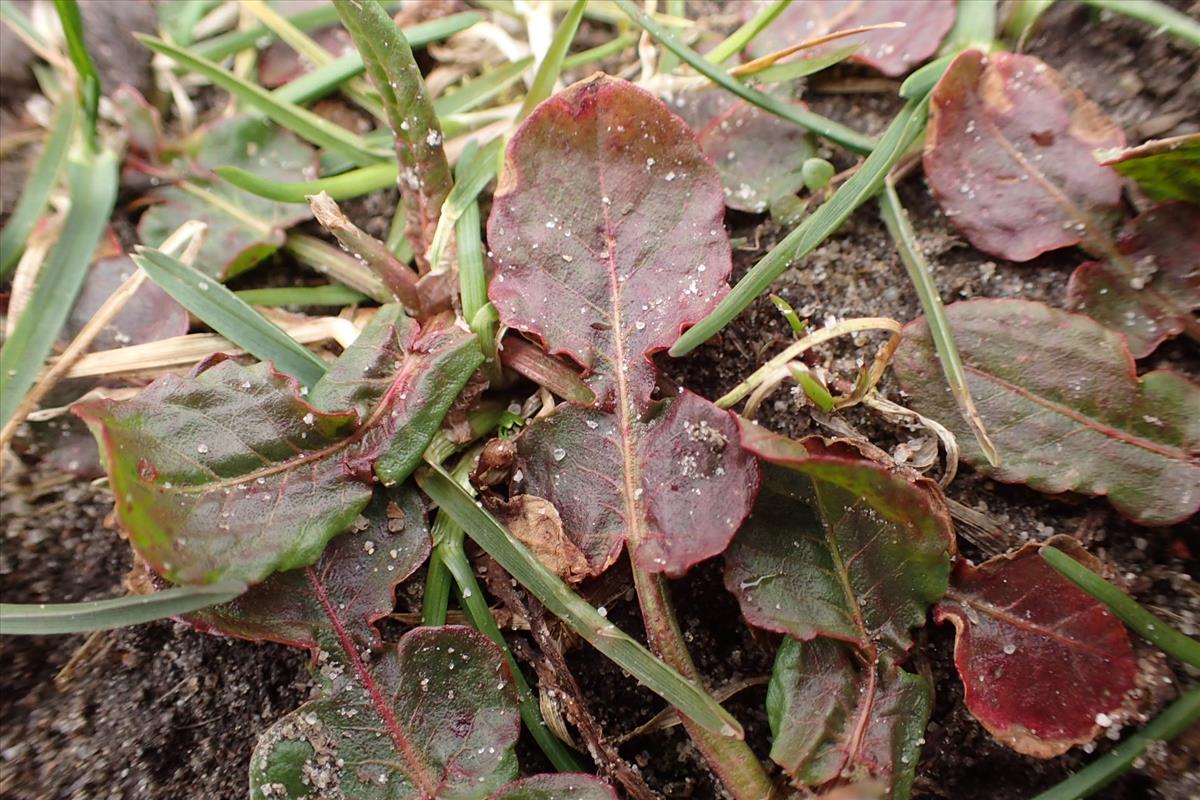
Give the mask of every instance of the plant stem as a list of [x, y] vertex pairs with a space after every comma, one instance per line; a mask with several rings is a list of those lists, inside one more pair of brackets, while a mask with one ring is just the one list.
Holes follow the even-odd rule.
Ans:
[[1075, 774], [1048, 790], [1036, 796], [1033, 800], [1078, 800], [1093, 794], [1130, 768], [1152, 743], [1159, 741], [1168, 741], [1183, 733], [1200, 721], [1200, 686], [1185, 693], [1139, 732], [1124, 741]]
[[291, 232], [286, 238], [283, 249], [290, 254], [299, 262], [330, 278], [351, 288], [362, 292], [380, 303], [391, 302], [391, 293], [374, 274], [350, 255], [320, 239], [306, 234]]
[[[772, 784], [761, 764], [744, 740], [716, 734], [696, 724], [681, 712], [681, 720], [690, 737], [724, 787], [735, 800], [763, 800], [771, 795]], [[651, 574], [638, 567], [631, 553], [634, 580], [649, 645], [652, 651], [699, 687], [702, 682], [679, 628], [665, 579], [660, 575]]]
[[1106, 607], [1140, 636], [1167, 654], [1192, 667], [1200, 669], [1200, 642], [1180, 632], [1148, 610], [1118, 588], [1064, 552], [1052, 546], [1043, 546], [1039, 552], [1044, 559], [1056, 570]]
[[881, 213], [921, 304], [945, 377], [962, 415], [974, 434], [982, 452], [992, 466], [997, 466], [1000, 460], [999, 455], [976, 408], [966, 377], [965, 371], [936, 286], [930, 269], [918, 244], [906, 211], [901, 202], [889, 177], [880, 196]]

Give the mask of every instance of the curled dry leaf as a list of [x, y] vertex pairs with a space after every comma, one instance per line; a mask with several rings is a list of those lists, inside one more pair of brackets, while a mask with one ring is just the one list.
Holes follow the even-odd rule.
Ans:
[[1165, 202], [1177, 200], [1200, 205], [1200, 132], [1159, 140], [1154, 140], [1135, 147], [1100, 153], [1101, 163], [1132, 179], [1147, 196], [1156, 201]]
[[1034, 56], [1005, 53], [985, 54], [971, 49], [956, 57], [933, 90], [923, 162], [928, 182], [942, 209], [974, 246], [994, 256], [1024, 262], [1046, 251], [1078, 244], [1103, 250], [1112, 226], [1120, 217], [1121, 177], [1095, 161], [1093, 150], [1124, 146], [1124, 134], [1096, 105], [1066, 83], [1061, 75]]
[[421, 798], [455, 798], [484, 800], [505, 786], [517, 773], [515, 746], [521, 725], [511, 673], [498, 648], [481, 633], [459, 626], [414, 628], [368, 663], [357, 657], [343, 669], [330, 671], [325, 694], [285, 716], [261, 735], [250, 761], [250, 787], [253, 800], [276, 798], [360, 798], [366, 800], [417, 800]]
[[380, 639], [373, 623], [393, 612], [396, 586], [408, 577], [427, 559], [432, 545], [420, 496], [409, 487], [378, 491], [365, 511], [354, 523], [352, 531], [333, 538], [315, 565], [273, 575], [231, 602], [187, 615], [187, 621], [199, 629], [255, 641], [267, 640], [311, 650], [316, 657], [320, 652], [337, 654], [342, 648], [339, 634], [344, 634], [358, 651], [379, 649]]
[[924, 623], [927, 608], [945, 593], [954, 545], [948, 510], [936, 484], [861, 458], [844, 446], [826, 443], [815, 437], [797, 443], [740, 420], [743, 447], [771, 463], [763, 469], [763, 485], [758, 504], [726, 554], [726, 585], [737, 598], [749, 623], [807, 641], [819, 636], [854, 644], [873, 661], [880, 650], [899, 660], [911, 646], [910, 630]]
[[[1059, 574], [1038, 553], [1040, 545], [1031, 542], [1014, 553], [994, 558], [976, 567], [964, 560], [957, 565], [949, 594], [934, 610], [935, 620], [952, 622], [956, 629], [955, 662], [962, 679], [967, 707], [993, 736], [1018, 752], [1041, 758], [1055, 757], [1075, 745], [1091, 741], [1100, 731], [1100, 721], [1117, 711], [1136, 680], [1137, 665], [1126, 629], [1105, 607]], [[1095, 562], [1071, 537], [1058, 536], [1048, 542], [1080, 560]]]
[[723, 552], [753, 503], [758, 484], [758, 471], [753, 458], [737, 446], [737, 429], [731, 416], [697, 395], [686, 392], [668, 401], [648, 419], [628, 421], [602, 410], [563, 403], [551, 416], [531, 422], [518, 438], [517, 467], [521, 474], [520, 491], [548, 499], [557, 508], [568, 536], [585, 555], [594, 575], [614, 564], [626, 542], [636, 563], [646, 571], [681, 575], [693, 564]]
[[[839, 42], [834, 42], [804, 51], [804, 57], [827, 55], [849, 42], [863, 45], [849, 60], [874, 68], [889, 76], [903, 75], [912, 67], [933, 55], [955, 21], [955, 3], [944, 0], [890, 0], [886, 2], [863, 2], [859, 0], [807, 0], [791, 5], [748, 46], [751, 57], [760, 57], [823, 34], [861, 26], [892, 22], [905, 22], [907, 27], [874, 31]], [[743, 13], [749, 18], [772, 0], [758, 0], [745, 4]]]
[[1021, 482], [1048, 493], [1071, 491], [1107, 497], [1117, 510], [1142, 525], [1167, 525], [1185, 520], [1200, 507], [1200, 392], [1200, 386], [1171, 370], [1155, 370], [1139, 377], [1124, 338], [1086, 316], [1061, 311], [1036, 302], [1017, 300], [976, 300], [954, 303], [945, 309], [979, 413], [1001, 457], [999, 466], [989, 466], [941, 379], [941, 367], [924, 317], [906, 325], [893, 364], [899, 382], [911, 398], [910, 407], [946, 425], [958, 437], [963, 458], [984, 474], [1006, 482]]
[[225, 280], [256, 265], [284, 244], [286, 229], [311, 217], [304, 205], [279, 203], [245, 192], [216, 177], [211, 170], [219, 166], [237, 166], [271, 182], [307, 181], [316, 175], [317, 159], [314, 149], [289, 132], [260, 118], [241, 115], [224, 119], [196, 131], [178, 153], [161, 152], [155, 155], [164, 159], [175, 155], [174, 164], [150, 167], [151, 175], [173, 177], [175, 181], [153, 192], [149, 198], [154, 204], [143, 213], [138, 225], [139, 238], [146, 246], [157, 247], [183, 223], [194, 218], [208, 225], [206, 237], [194, 266], [218, 280]]
[[1125, 334], [1134, 358], [1140, 358], [1150, 354], [1164, 339], [1186, 332], [1200, 337], [1200, 324], [1195, 317], [1195, 311], [1200, 308], [1200, 207], [1178, 202], [1156, 207], [1138, 216], [1128, 224], [1116, 243], [1123, 264], [1107, 260], [1084, 263], [1072, 274], [1068, 288], [1068, 302], [1071, 307], [1087, 314], [1111, 329]]
[[494, 509], [515, 537], [528, 547], [537, 559], [562, 579], [572, 583], [578, 582], [592, 574], [589, 564], [583, 552], [566, 534], [558, 511], [549, 500], [530, 495], [518, 495], [505, 502], [501, 502]]
[[650, 94], [628, 82], [598, 74], [566, 89], [538, 106], [511, 139], [488, 223], [488, 242], [496, 267], [488, 292], [504, 324], [538, 337], [549, 352], [568, 355], [590, 373], [589, 383], [606, 409], [632, 401], [635, 414], [650, 406], [657, 373], [648, 356], [673, 344], [683, 327], [703, 317], [726, 292], [732, 256], [723, 223], [724, 197], [719, 176], [684, 122]]
[[817, 787], [839, 779], [882, 782], [888, 787], [890, 799], [897, 800], [909, 797], [932, 704], [932, 691], [926, 679], [889, 664], [862, 664], [844, 644], [821, 637], [805, 643], [787, 636], [779, 649], [768, 690], [767, 709], [773, 738], [771, 758], [799, 783]]
[[[370, 325], [314, 388], [314, 397], [346, 410], [327, 411], [305, 400], [296, 381], [263, 364], [247, 366], [219, 357], [204, 363], [199, 373], [189, 377], [165, 376], [128, 401], [84, 401], [73, 408], [90, 426], [101, 447], [116, 501], [116, 512], [136, 551], [160, 574], [175, 582], [202, 583], [233, 576], [254, 584], [273, 572], [313, 564], [330, 538], [348, 528], [368, 502], [375, 479], [391, 484], [402, 480], [415, 468], [453, 399], [482, 359], [474, 337], [454, 327], [434, 328], [423, 334], [393, 305], [380, 310]], [[346, 383], [347, 371], [362, 379], [361, 385]]]
[[764, 212], [803, 187], [802, 165], [815, 151], [804, 129], [731, 95], [721, 88], [699, 88], [673, 92], [663, 97], [669, 106], [691, 126], [705, 153], [717, 167], [722, 181], [727, 207], [756, 214]]

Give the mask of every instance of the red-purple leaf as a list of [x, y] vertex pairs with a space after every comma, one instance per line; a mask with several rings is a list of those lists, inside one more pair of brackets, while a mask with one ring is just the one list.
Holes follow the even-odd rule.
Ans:
[[355, 655], [345, 669], [330, 675], [331, 684], [323, 696], [306, 704], [274, 724], [261, 736], [250, 761], [251, 798], [357, 798], [361, 800], [411, 800], [438, 798], [483, 800], [504, 787], [517, 772], [515, 749], [520, 727], [516, 693], [509, 669], [497, 647], [482, 634], [462, 626], [410, 630], [395, 647], [367, 663]]
[[1149, 354], [1165, 339], [1187, 331], [1200, 337], [1200, 325], [1193, 314], [1200, 306], [1200, 207], [1183, 203], [1170, 203], [1150, 210], [1131, 221], [1117, 243], [1121, 264], [1111, 260], [1087, 262], [1072, 273], [1068, 289], [1068, 302], [1071, 307], [1087, 314], [1111, 329], [1126, 334], [1133, 357], [1140, 358]]
[[853, 644], [869, 655], [881, 649], [896, 660], [911, 647], [910, 629], [923, 624], [928, 607], [945, 593], [953, 550], [953, 534], [945, 504], [935, 486], [922, 478], [914, 482], [894, 469], [843, 453], [816, 438], [805, 440], [810, 446], [768, 433], [743, 421], [743, 447], [772, 463], [764, 467], [762, 490], [754, 511], [726, 553], [726, 585], [737, 597], [749, 623], [808, 641], [820, 635]]
[[[187, 620], [198, 628], [250, 640], [268, 640], [317, 651], [336, 652], [340, 649], [339, 630], [360, 650], [377, 649], [381, 641], [373, 623], [394, 610], [396, 586], [408, 577], [427, 559], [431, 546], [425, 512], [419, 495], [410, 488], [379, 490], [350, 533], [337, 536], [326, 547], [315, 566], [277, 573], [233, 601], [188, 615]], [[330, 604], [338, 610], [336, 619], [329, 615]]]
[[1000, 455], [999, 466], [989, 466], [944, 384], [939, 360], [924, 317], [906, 326], [892, 366], [914, 409], [946, 425], [957, 437], [963, 458], [985, 474], [1006, 482], [1022, 482], [1050, 494], [1069, 490], [1106, 497], [1122, 513], [1143, 525], [1168, 525], [1192, 516], [1200, 505], [1200, 386], [1170, 370], [1156, 370], [1139, 377], [1124, 338], [1086, 316], [1057, 310], [1040, 303], [1017, 300], [975, 300], [952, 304], [945, 309], [980, 415]]
[[693, 129], [705, 153], [716, 165], [723, 184], [726, 206], [738, 210], [757, 213], [766, 211], [779, 200], [795, 194], [804, 184], [801, 168], [805, 160], [814, 153], [812, 145], [803, 129], [732, 95], [719, 87], [674, 92], [666, 98], [668, 103]]
[[1098, 154], [1102, 163], [1134, 181], [1147, 196], [1156, 201], [1165, 202], [1178, 200], [1200, 205], [1200, 132], [1165, 139], [1154, 140], [1135, 147]]
[[[227, 358], [191, 377], [164, 376], [130, 400], [81, 402], [74, 410], [88, 422], [101, 446], [116, 502], [116, 512], [138, 553], [160, 574], [175, 582], [204, 583], [227, 575], [255, 584], [273, 572], [313, 564], [330, 538], [348, 528], [368, 502], [375, 478], [389, 484], [403, 480], [415, 467], [457, 393], [483, 359], [473, 336], [454, 327], [438, 328], [413, 339], [415, 329], [396, 322], [404, 316], [397, 305], [381, 309], [367, 331], [339, 359], [360, 369], [372, 361], [389, 376], [387, 381], [367, 385], [384, 389], [366, 415], [355, 409], [325, 412], [305, 401], [296, 382], [263, 364], [247, 367]], [[341, 395], [319, 383], [313, 392], [320, 397]], [[335, 366], [331, 380], [336, 380], [343, 367]]]
[[[186, 160], [177, 160], [178, 180], [150, 196], [157, 203], [143, 213], [137, 229], [142, 243], [156, 248], [183, 222], [195, 218], [209, 225], [195, 267], [222, 281], [256, 265], [283, 244], [285, 229], [312, 216], [305, 205], [279, 203], [245, 192], [214, 176], [211, 169], [220, 166], [238, 166], [270, 181], [289, 182], [308, 180], [316, 175], [317, 162], [315, 150], [291, 133], [261, 119], [238, 115], [202, 128], [185, 145]], [[162, 167], [154, 169], [155, 177], [162, 175]]]
[[488, 292], [504, 324], [539, 337], [549, 352], [567, 354], [591, 373], [590, 384], [606, 409], [632, 403], [632, 413], [640, 414], [649, 407], [656, 376], [649, 355], [674, 343], [682, 328], [704, 316], [726, 292], [732, 257], [723, 223], [724, 198], [718, 174], [683, 121], [652, 95], [622, 80], [598, 74], [572, 86], [539, 105], [511, 140], [488, 224], [488, 243], [497, 268]]
[[613, 789], [602, 781], [590, 775], [566, 773], [559, 774], [544, 774], [522, 779], [509, 784], [492, 796], [491, 800], [617, 800], [617, 796]]
[[1121, 177], [1111, 169], [1097, 164], [1093, 150], [1124, 146], [1124, 135], [1093, 102], [1067, 84], [1060, 74], [1033, 56], [1005, 53], [985, 54], [971, 49], [955, 58], [933, 91], [924, 156], [926, 177], [941, 207], [974, 246], [990, 254], [1015, 261], [1026, 261], [1046, 251], [1082, 243], [1102, 249], [1120, 212]]
[[839, 779], [883, 781], [889, 785], [891, 799], [900, 800], [909, 796], [932, 703], [930, 684], [923, 678], [887, 664], [863, 664], [844, 644], [822, 637], [806, 643], [785, 636], [776, 659], [766, 702], [773, 738], [771, 758], [799, 783], [817, 787]]
[[[747, 51], [755, 58], [824, 34], [860, 26], [899, 21], [907, 24], [905, 28], [877, 30], [839, 42], [834, 42], [804, 51], [805, 57], [825, 55], [849, 43], [863, 45], [849, 60], [872, 67], [887, 75], [896, 76], [904, 74], [912, 67], [933, 55], [955, 20], [955, 3], [948, 0], [889, 0], [885, 2], [864, 2], [860, 0], [806, 0], [793, 3], [750, 44]], [[758, 12], [769, 0], [745, 4], [743, 12], [748, 18]]]
[[587, 558], [594, 574], [600, 574], [617, 559], [626, 543], [635, 562], [646, 571], [682, 574], [693, 564], [722, 552], [751, 508], [758, 483], [757, 464], [737, 445], [737, 428], [730, 414], [689, 392], [684, 392], [644, 421], [574, 404], [562, 404], [554, 414], [530, 423], [518, 438], [517, 467], [522, 479], [517, 486], [521, 493], [546, 498], [558, 509], [566, 533]]
[[[1029, 543], [1014, 554], [994, 558], [976, 568], [964, 560], [957, 565], [949, 594], [934, 610], [936, 620], [952, 622], [957, 630], [955, 661], [964, 685], [966, 706], [991, 734], [1008, 746], [1027, 755], [1048, 759], [1093, 739], [1101, 728], [1096, 721], [1119, 710], [1126, 693], [1135, 686], [1137, 666], [1125, 627], [1098, 602], [1055, 571], [1038, 554], [1039, 544]], [[1051, 543], [1078, 559], [1094, 560], [1069, 537], [1056, 537]]]
[[[90, 349], [94, 351], [106, 350], [183, 335], [188, 331], [188, 312], [155, 284], [146, 281], [132, 296], [116, 316], [97, 336]], [[63, 334], [65, 340], [73, 339], [107, 299], [127, 279], [133, 275], [137, 268], [128, 255], [123, 255], [94, 261], [72, 310]]]

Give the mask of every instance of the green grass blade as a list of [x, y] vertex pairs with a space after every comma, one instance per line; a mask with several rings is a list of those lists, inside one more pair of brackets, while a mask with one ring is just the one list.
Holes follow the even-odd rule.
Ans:
[[151, 36], [140, 34], [132, 35], [154, 52], [163, 54], [182, 66], [201, 75], [261, 112], [273, 121], [315, 145], [326, 148], [363, 167], [388, 160], [388, 154], [371, 149], [361, 137], [293, 103], [281, 101], [270, 92], [257, 85], [245, 81], [211, 61], [194, 55], [189, 51]]
[[7, 275], [17, 263], [27, 240], [45, 209], [63, 166], [66, 162], [78, 108], [74, 102], [65, 102], [60, 105], [51, 126], [50, 132], [9, 219], [0, 235], [0, 277]]
[[299, 105], [305, 105], [334, 92], [345, 82], [362, 74], [364, 70], [361, 57], [355, 50], [341, 56], [304, 74], [292, 81], [272, 91], [272, 95], [279, 101]]
[[620, 35], [598, 46], [566, 56], [563, 61], [563, 71], [573, 70], [617, 54], [637, 43], [639, 36], [637, 32], [631, 31]]
[[118, 160], [113, 152], [105, 150], [93, 156], [70, 158], [67, 165], [67, 181], [71, 204], [63, 229], [64, 233], [54, 245], [40, 271], [33, 291], [11, 334], [0, 349], [0, 361], [3, 371], [0, 381], [0, 427], [8, 423], [23, 397], [33, 385], [72, 308], [84, 281], [96, 247], [107, 225], [116, 200], [119, 182]]
[[514, 539], [493, 516], [476, 504], [471, 495], [454, 481], [441, 467], [431, 466], [417, 472], [417, 484], [477, 543], [549, 610], [601, 652], [703, 728], [717, 734], [741, 736], [741, 725], [701, 688], [682, 677], [679, 673], [654, 656], [642, 645], [611, 623], [546, 567], [523, 545]]
[[278, 370], [295, 378], [306, 386], [313, 386], [325, 373], [325, 364], [310, 351], [303, 347], [277, 326], [265, 318], [227, 288], [198, 270], [157, 250], [141, 248], [132, 258], [147, 274], [150, 279], [212, 329], [262, 361], [272, 361]]
[[907, 100], [922, 99], [930, 93], [956, 55], [957, 54], [947, 54], [919, 68], [910, 74], [901, 85], [899, 92], [899, 96]]
[[469, 111], [503, 91], [522, 76], [533, 63], [533, 58], [530, 56], [494, 70], [489, 71], [457, 90], [446, 94], [433, 102], [434, 112], [441, 119], [453, 114]]
[[930, 269], [920, 249], [906, 211], [889, 179], [880, 195], [880, 205], [882, 216], [920, 301], [945, 377], [959, 408], [960, 413], [971, 428], [984, 455], [993, 466], [999, 465], [999, 456], [974, 403], [959, 353], [943, 309], [943, 305]]
[[1098, 791], [1130, 768], [1134, 763], [1152, 744], [1168, 741], [1182, 734], [1200, 721], [1200, 686], [1189, 690], [1142, 729], [1078, 772], [1050, 789], [1036, 796], [1033, 800], [1080, 800]]
[[[455, 234], [458, 259], [460, 290], [463, 318], [469, 322], [473, 321], [481, 308], [488, 303], [487, 282], [484, 267], [481, 234], [481, 224], [479, 204], [477, 198], [472, 198], [464, 207], [455, 226]], [[464, 152], [458, 163], [458, 186], [481, 155], [477, 152]]]
[[144, 595], [129, 595], [113, 599], [87, 602], [55, 604], [0, 604], [0, 635], [38, 635], [79, 633], [124, 627], [176, 616], [232, 600], [245, 591], [247, 586], [237, 581], [221, 581], [210, 585], [177, 587]]
[[544, 58], [537, 71], [516, 118], [518, 122], [528, 116], [536, 106], [550, 96], [561, 72], [566, 54], [575, 36], [587, 5], [586, 0], [575, 0], [556, 30]]
[[334, 306], [339, 307], [357, 304], [369, 299], [367, 295], [345, 286], [334, 284], [319, 286], [285, 287], [243, 290], [235, 292], [236, 296], [247, 304], [266, 307], [287, 306]]
[[1021, 49], [1025, 40], [1040, 18], [1053, 4], [1055, 0], [1015, 0], [1010, 6], [1004, 26], [1005, 35]]
[[482, 148], [462, 173], [443, 203], [428, 254], [429, 263], [436, 269], [458, 221], [471, 205], [476, 204], [479, 194], [496, 175], [499, 167], [498, 155], [504, 143], [502, 137], [496, 137]]
[[1196, 669], [1200, 669], [1200, 641], [1185, 635], [1149, 611], [1128, 595], [1064, 552], [1052, 546], [1043, 546], [1040, 551], [1041, 556], [1057, 571], [1106, 607], [1140, 636], [1167, 654]]
[[394, 161], [361, 168], [329, 177], [309, 181], [291, 182], [279, 182], [271, 181], [239, 167], [227, 166], [218, 167], [214, 170], [219, 176], [240, 189], [277, 202], [307, 204], [307, 197], [325, 192], [336, 200], [350, 199], [394, 185], [399, 169]]
[[966, 0], [958, 3], [954, 25], [942, 44], [940, 51], [944, 54], [955, 53], [971, 48], [978, 48], [986, 52], [990, 50], [996, 36], [997, 24], [997, 0]]
[[1158, 29], [1164, 30], [1196, 47], [1200, 47], [1200, 22], [1184, 13], [1155, 0], [1083, 0], [1090, 6], [1120, 14], [1148, 23]]
[[845, 60], [860, 49], [860, 45], [850, 45], [823, 56], [816, 56], [789, 62], [775, 64], [768, 66], [753, 74], [753, 79], [757, 82], [763, 84], [779, 83], [813, 75]]
[[646, 14], [631, 0], [615, 0], [616, 4], [631, 20], [664, 46], [676, 54], [679, 58], [708, 79], [742, 99], [857, 153], [863, 154], [870, 153], [876, 144], [875, 140], [843, 125], [759, 91], [730, 76], [724, 69], [711, 63], [681, 42], [668, 30]]
[[721, 64], [744, 49], [756, 36], [776, 19], [790, 4], [792, 0], [774, 0], [776, 1], [761, 8], [752, 18], [744, 23], [724, 40], [704, 55], [705, 60], [713, 64]]
[[24, 39], [36, 43], [39, 47], [49, 49], [49, 46], [38, 30], [33, 25], [30, 19], [14, 0], [0, 0], [0, 20], [6, 23]]
[[803, 221], [756, 264], [710, 314], [685, 333], [669, 351], [672, 356], [685, 355], [720, 331], [767, 289], [775, 279], [795, 261], [807, 255], [838, 229], [855, 209], [879, 191], [885, 177], [923, 130], [928, 108], [927, 99], [909, 101], [893, 121], [875, 148], [852, 177], [839, 187], [834, 195]]
[[[197, 55], [213, 61], [220, 61], [229, 56], [251, 47], [268, 44], [276, 38], [275, 34], [262, 24], [228, 32], [191, 45], [189, 49]], [[285, 16], [291, 24], [302, 31], [306, 31], [335, 24], [339, 21], [336, 10], [328, 3], [321, 6]], [[401, 0], [389, 0], [384, 5], [390, 9], [395, 9], [401, 7]]]
[[84, 40], [83, 21], [76, 0], [53, 0], [65, 37], [69, 56], [79, 77], [80, 84], [79, 88], [84, 114], [84, 129], [85, 139], [91, 151], [95, 152], [97, 148], [96, 125], [101, 87], [100, 77]]

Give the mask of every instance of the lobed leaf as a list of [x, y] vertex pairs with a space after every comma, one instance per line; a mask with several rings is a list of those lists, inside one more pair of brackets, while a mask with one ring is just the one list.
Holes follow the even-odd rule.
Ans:
[[1027, 261], [1044, 252], [1076, 244], [1102, 248], [1112, 222], [1119, 217], [1122, 180], [1112, 169], [1097, 164], [1092, 154], [1095, 149], [1124, 146], [1124, 134], [1093, 102], [1067, 84], [1061, 75], [1034, 56], [1005, 53], [986, 54], [969, 49], [956, 56], [934, 89], [924, 153], [924, 165], [928, 182], [941, 207], [974, 246], [990, 254], [1015, 261]]
[[[1130, 221], [1115, 243], [1123, 264], [1116, 264], [1112, 259], [1085, 263], [1075, 270], [1068, 285], [1068, 306], [1087, 314], [1111, 329], [1125, 334], [1134, 358], [1146, 357], [1164, 340], [1184, 332], [1200, 336], [1200, 325], [1194, 317], [1200, 304], [1200, 207], [1177, 202], [1153, 208]], [[1130, 277], [1123, 265], [1132, 263], [1136, 273]]]
[[638, 413], [648, 409], [657, 374], [648, 356], [673, 344], [682, 328], [705, 314], [726, 293], [732, 258], [723, 223], [724, 199], [719, 177], [685, 124], [650, 94], [624, 81], [599, 74], [571, 86], [540, 105], [511, 139], [488, 223], [488, 242], [496, 268], [488, 293], [504, 324], [538, 337], [549, 352], [569, 355], [590, 373], [590, 384], [606, 409], [629, 401]]
[[869, 656], [881, 650], [896, 660], [911, 647], [910, 630], [924, 623], [926, 611], [946, 590], [954, 544], [948, 510], [935, 485], [924, 479], [913, 480], [900, 472], [867, 460], [843, 446], [813, 437], [797, 442], [740, 421], [742, 447], [770, 463], [764, 466], [762, 490], [754, 511], [727, 551], [725, 581], [751, 624], [806, 640], [822, 636], [853, 644]]
[[[1101, 729], [1097, 720], [1117, 711], [1136, 682], [1137, 666], [1126, 628], [1101, 604], [1058, 573], [1038, 555], [1039, 545], [1031, 542], [1014, 553], [994, 558], [976, 567], [964, 560], [956, 566], [949, 594], [933, 611], [937, 622], [950, 621], [956, 628], [955, 662], [964, 685], [966, 706], [988, 731], [1000, 741], [1018, 752], [1042, 758], [1056, 757], [1074, 745], [1091, 741]], [[1077, 557], [1095, 562], [1071, 537], [1059, 536], [1049, 542]]]
[[[861, 2], [857, 0], [809, 0], [801, 3], [793, 3], [753, 40], [747, 49], [751, 57], [760, 57], [823, 34], [855, 27], [897, 21], [907, 23], [905, 28], [872, 31], [850, 40], [863, 45], [850, 60], [873, 68], [889, 76], [900, 76], [935, 53], [955, 21], [955, 3], [938, 0], [892, 0], [888, 2]], [[804, 51], [806, 57], [827, 55], [838, 48], [841, 43], [831, 43]], [[749, 18], [759, 11], [763, 2], [744, 5], [743, 13]]]
[[1139, 146], [1097, 154], [1101, 164], [1111, 167], [1124, 176], [1133, 180], [1143, 192], [1153, 200], [1164, 202], [1179, 200], [1200, 205], [1200, 132], [1165, 139], [1149, 141]]
[[288, 183], [313, 176], [318, 166], [315, 151], [294, 135], [262, 119], [243, 115], [224, 119], [199, 131], [195, 149], [187, 151], [187, 163], [181, 165], [178, 181], [150, 195], [155, 202], [142, 216], [138, 224], [139, 237], [146, 246], [157, 247], [181, 224], [193, 218], [207, 223], [208, 231], [195, 265], [205, 274], [223, 281], [256, 265], [284, 244], [286, 229], [311, 217], [306, 208], [268, 199], [242, 191], [215, 176], [213, 168], [230, 167], [248, 171], [261, 180]]
[[684, 392], [643, 420], [566, 402], [550, 415], [529, 423], [518, 438], [516, 465], [523, 479], [515, 484], [521, 493], [548, 499], [557, 509], [567, 535], [584, 554], [593, 574], [601, 573], [614, 563], [627, 543], [634, 563], [649, 572], [679, 575], [699, 561], [723, 552], [752, 506], [759, 482], [755, 461], [737, 446], [737, 429], [731, 415], [691, 392]]
[[952, 304], [945, 309], [979, 413], [1000, 455], [1000, 465], [990, 467], [941, 381], [940, 368], [924, 317], [906, 325], [893, 363], [899, 383], [911, 398], [911, 408], [944, 424], [957, 436], [963, 458], [985, 474], [1005, 482], [1022, 482], [1046, 493], [1069, 491], [1106, 496], [1118, 511], [1142, 525], [1168, 525], [1187, 519], [1200, 507], [1200, 419], [1193, 410], [1200, 406], [1200, 387], [1175, 371], [1156, 370], [1139, 377], [1124, 338], [1085, 316], [1057, 310], [1036, 302], [1017, 300], [975, 300]]
[[250, 778], [251, 797], [261, 800], [277, 797], [304, 798], [351, 797], [365, 800], [435, 798], [483, 800], [504, 787], [517, 773], [515, 746], [521, 728], [512, 676], [497, 647], [481, 633], [459, 626], [414, 628], [367, 665], [359, 658], [334, 677], [326, 693], [289, 714], [262, 734], [251, 757]]
[[738, 98], [732, 97], [718, 87], [675, 92], [664, 99], [692, 127], [705, 153], [717, 167], [722, 181], [727, 206], [737, 210], [758, 213], [764, 212], [779, 200], [795, 194], [804, 184], [801, 168], [805, 160], [813, 155], [814, 149], [805, 130]]
[[[379, 649], [381, 642], [373, 623], [394, 611], [396, 586], [410, 576], [428, 557], [431, 547], [429, 528], [420, 496], [411, 487], [378, 491], [351, 531], [333, 538], [312, 568], [302, 568], [274, 574], [233, 601], [188, 615], [187, 621], [200, 630], [217, 632], [251, 641], [272, 641], [312, 650], [315, 658], [321, 651], [335, 652], [340, 648], [339, 629], [359, 651]], [[331, 618], [326, 600], [336, 605], [337, 619]]]
[[399, 483], [415, 468], [455, 396], [482, 360], [473, 336], [453, 327], [436, 327], [418, 335], [416, 327], [399, 324], [397, 308], [383, 308], [369, 328], [330, 371], [330, 378], [314, 387], [315, 398], [345, 400], [340, 382], [349, 368], [357, 368], [372, 401], [367, 414], [364, 394], [356, 395], [357, 409], [326, 411], [304, 400], [295, 381], [274, 371], [267, 363], [247, 367], [221, 355], [209, 360], [192, 377], [164, 376], [130, 401], [87, 401], [74, 407], [99, 440], [117, 502], [116, 511], [135, 548], [155, 570], [173, 582], [204, 583], [228, 575], [254, 584], [273, 572], [313, 564], [330, 538], [349, 528], [370, 499], [372, 482]]
[[932, 705], [932, 691], [927, 679], [888, 664], [860, 664], [844, 644], [821, 637], [805, 643], [786, 636], [777, 655], [768, 690], [767, 708], [773, 739], [770, 757], [798, 782], [817, 787], [839, 779], [886, 781], [893, 800], [909, 797]]

